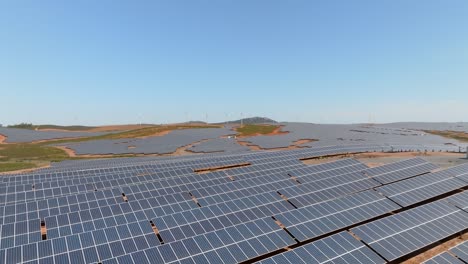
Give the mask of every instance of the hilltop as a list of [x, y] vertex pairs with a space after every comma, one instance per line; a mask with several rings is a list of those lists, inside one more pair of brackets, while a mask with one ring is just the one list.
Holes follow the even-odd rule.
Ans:
[[249, 118], [245, 118], [237, 120], [228, 121], [223, 123], [224, 124], [240, 124], [242, 120], [243, 125], [244, 124], [267, 124], [278, 123], [278, 122], [269, 118], [265, 117], [251, 117]]

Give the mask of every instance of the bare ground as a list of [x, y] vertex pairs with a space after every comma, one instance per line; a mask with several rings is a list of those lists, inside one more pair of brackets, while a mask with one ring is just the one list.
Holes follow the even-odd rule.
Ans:
[[405, 261], [401, 263], [408, 264], [418, 264], [423, 262], [443, 252], [448, 250], [448, 249], [468, 240], [468, 233], [466, 233], [461, 236], [459, 236], [442, 244], [435, 247], [416, 256], [406, 261]]
[[371, 153], [365, 153], [353, 155], [351, 157], [355, 158], [371, 167], [378, 166], [397, 161], [404, 159], [407, 159], [415, 157], [420, 157], [443, 168], [451, 167], [468, 162], [466, 158], [466, 154], [460, 153], [434, 152], [414, 152], [382, 153], [375, 152]]
[[71, 157], [75, 157], [77, 156], [74, 150], [71, 149], [65, 146], [54, 146], [54, 147], [62, 150], [66, 152], [67, 155]]
[[401, 160], [416, 157], [420, 157], [436, 164], [442, 167], [447, 167], [457, 165], [468, 161], [464, 158], [466, 154], [458, 153], [436, 152], [429, 152], [426, 154], [422, 152], [401, 152], [391, 153], [373, 152], [368, 153], [352, 154], [337, 155], [332, 157], [328, 157], [316, 159], [311, 159], [302, 161], [306, 164], [317, 164], [325, 162], [328, 162], [345, 158], [354, 158], [364, 163], [370, 167], [374, 167]]
[[0, 134], [0, 144], [4, 142], [5, 140], [6, 142], [6, 136]]
[[272, 151], [285, 150], [289, 150], [303, 148], [305, 147], [300, 145], [318, 140], [313, 139], [301, 139], [294, 142], [289, 146], [288, 147], [272, 148], [266, 149], [247, 141], [237, 140], [237, 143], [243, 146], [246, 146], [250, 148], [251, 150], [256, 151], [264, 150], [265, 151]]
[[164, 136], [172, 132], [172, 130], [166, 130], [164, 131], [155, 133], [150, 135], [139, 137], [134, 137], [137, 138], [142, 139], [152, 137]]
[[[176, 151], [172, 153], [160, 154], [154, 153], [156, 154], [136, 154], [128, 153], [133, 157], [158, 156], [178, 156], [185, 155], [204, 154], [202, 153], [197, 153], [189, 151], [187, 150], [190, 148], [195, 145], [209, 140], [202, 140], [200, 141], [194, 142], [190, 144], [176, 149]], [[63, 146], [55, 146], [55, 147], [63, 150], [71, 157], [94, 158], [112, 158], [116, 156], [117, 155], [111, 154], [76, 154], [76, 153], [73, 149]], [[133, 149], [137, 147], [134, 146], [129, 146], [129, 149]]]
[[206, 140], [201, 140], [179, 148], [173, 153], [172, 154], [172, 155], [177, 156], [185, 155], [189, 154], [193, 155], [194, 154], [204, 154], [202, 153], [198, 153], [187, 150], [195, 145], [205, 142], [209, 141], [209, 139], [204, 139]]

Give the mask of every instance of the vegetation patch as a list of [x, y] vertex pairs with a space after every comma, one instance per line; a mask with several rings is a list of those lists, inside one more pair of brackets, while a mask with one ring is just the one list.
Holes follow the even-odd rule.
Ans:
[[[91, 157], [70, 157], [65, 150], [48, 145], [53, 144], [80, 142], [93, 140], [108, 139], [138, 138], [147, 137], [174, 130], [183, 129], [216, 128], [220, 128], [220, 125], [170, 125], [168, 126], [155, 126], [136, 129], [115, 133], [111, 133], [103, 135], [71, 139], [66, 139], [48, 140], [35, 143], [18, 143], [0, 144], [0, 172], [12, 171], [33, 168], [47, 165], [51, 162], [59, 162], [64, 160], [77, 159], [82, 159], [93, 158]], [[124, 154], [120, 155], [113, 155], [110, 157], [132, 157], [137, 156], [134, 154]]]
[[236, 128], [236, 132], [238, 132], [238, 136], [242, 136], [246, 137], [247, 136], [268, 135], [273, 134], [276, 132], [278, 132], [281, 127], [282, 126], [274, 125], [268, 125], [250, 124], [246, 124], [248, 125], [244, 125], [241, 127]]
[[47, 165], [51, 162], [56, 162], [64, 160], [70, 157], [62, 150], [52, 147], [42, 146], [37, 144], [27, 143], [22, 143], [20, 144], [1, 144], [2, 148], [0, 150], [0, 172], [12, 171], [17, 170], [28, 169], [42, 166]]
[[148, 127], [115, 133], [111, 133], [97, 136], [85, 137], [70, 139], [65, 139], [47, 140], [38, 144], [45, 145], [66, 143], [81, 142], [95, 140], [101, 140], [108, 139], [106, 140], [116, 139], [139, 138], [154, 136], [164, 132], [168, 132], [173, 130], [188, 129], [214, 128], [220, 128], [220, 125], [171, 125], [167, 126], [158, 126]]
[[96, 128], [97, 127], [87, 126], [81, 126], [77, 125], [71, 126], [48, 125], [35, 125], [31, 123], [19, 123], [21, 124], [11, 125], [7, 127], [9, 128], [13, 128], [26, 129], [33, 130], [40, 129], [38, 130], [49, 129], [65, 130], [70, 131], [85, 131]]
[[10, 159], [27, 160], [62, 160], [68, 157], [64, 151], [54, 147], [42, 146], [38, 144], [26, 143], [20, 143], [18, 144], [3, 144], [0, 150], [0, 156]]
[[17, 170], [29, 169], [37, 167], [38, 166], [34, 163], [24, 162], [0, 162], [0, 172], [14, 171]]
[[459, 131], [447, 131], [429, 130], [425, 130], [424, 132], [435, 135], [437, 135], [448, 138], [458, 140], [462, 142], [468, 142], [468, 133]]

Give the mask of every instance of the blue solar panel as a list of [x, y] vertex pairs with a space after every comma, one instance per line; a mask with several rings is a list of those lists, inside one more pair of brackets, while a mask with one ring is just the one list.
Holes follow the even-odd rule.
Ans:
[[463, 264], [464, 262], [457, 258], [447, 252], [442, 252], [444, 253], [439, 254], [424, 262], [422, 263], [427, 264]]
[[452, 253], [452, 254], [456, 256], [460, 259], [464, 261], [465, 263], [468, 262], [468, 241], [466, 241], [448, 250]]
[[468, 184], [453, 177], [451, 173], [447, 171], [440, 171], [438, 172], [432, 173], [416, 177], [391, 184], [376, 188], [377, 191], [388, 197], [403, 206], [409, 206], [417, 203], [467, 186]]
[[[301, 241], [307, 241], [400, 209], [399, 205], [371, 190], [383, 184], [424, 173], [433, 166], [419, 159], [415, 159], [371, 169], [354, 159], [345, 159], [314, 165], [305, 165], [297, 159], [347, 152], [365, 151], [373, 148], [360, 146], [338, 147], [331, 146], [280, 152], [270, 152], [202, 158], [195, 157], [157, 161], [146, 159], [134, 164], [128, 159], [122, 164], [112, 161], [103, 161], [102, 165], [88, 161], [68, 167], [52, 169], [32, 174], [7, 176], [0, 182], [0, 260], [36, 263], [61, 262], [91, 263], [101, 261], [105, 263], [160, 263], [165, 260], [177, 263], [219, 262], [236, 263], [278, 252], [285, 247], [296, 244], [291, 234]], [[199, 174], [193, 169], [234, 164], [248, 161], [250, 166]], [[336, 261], [349, 261], [371, 256], [369, 249], [363, 248], [341, 255]], [[463, 208], [464, 197], [454, 197], [443, 202]], [[46, 236], [41, 235], [41, 221], [45, 223]], [[299, 262], [300, 255], [291, 255], [290, 259]], [[88, 169], [86, 164], [94, 164], [95, 168]], [[299, 247], [297, 253], [304, 253]], [[289, 231], [283, 230], [279, 223]]]
[[388, 261], [392, 261], [430, 245], [459, 232], [464, 230], [468, 225], [468, 214], [450, 205], [444, 201], [436, 201], [423, 206], [417, 207], [408, 211], [403, 212], [351, 229], [354, 233]]
[[268, 258], [257, 263], [266, 264], [284, 264], [288, 263], [293, 264], [326, 263], [385, 263], [385, 261], [359, 241], [354, 238], [347, 232], [343, 232], [330, 236], [309, 244], [307, 244], [281, 254]]

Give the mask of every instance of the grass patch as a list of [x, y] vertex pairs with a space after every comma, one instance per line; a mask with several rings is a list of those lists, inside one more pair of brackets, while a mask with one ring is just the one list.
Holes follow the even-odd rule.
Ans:
[[281, 126], [269, 125], [248, 124], [241, 127], [239, 127], [235, 130], [238, 132], [238, 136], [249, 136], [270, 134], [280, 127]]
[[97, 136], [85, 137], [73, 139], [64, 139], [50, 140], [39, 143], [39, 145], [44, 145], [64, 143], [69, 143], [89, 141], [93, 140], [114, 139], [137, 138], [146, 137], [154, 135], [162, 132], [174, 130], [187, 129], [215, 128], [220, 128], [220, 125], [205, 125], [201, 126], [197, 125], [174, 125], [172, 126], [159, 126], [149, 127], [137, 129], [115, 133], [111, 133]]
[[468, 142], [468, 133], [457, 131], [447, 131], [429, 130], [425, 130], [424, 132], [435, 135], [437, 135], [448, 138], [457, 140], [463, 142]]
[[20, 143], [18, 144], [2, 144], [0, 150], [0, 172], [13, 171], [38, 167], [50, 164], [50, 162], [56, 162], [71, 159], [65, 151], [54, 147], [42, 146], [38, 144], [28, 143]]
[[[156, 126], [137, 129], [115, 133], [106, 134], [98, 136], [86, 137], [74, 139], [63, 139], [51, 140], [38, 143], [26, 143], [4, 144], [0, 144], [0, 172], [11, 171], [32, 168], [47, 165], [51, 162], [59, 162], [64, 160], [79, 159], [89, 159], [89, 157], [71, 157], [63, 150], [55, 147], [47, 146], [53, 144], [79, 142], [104, 139], [112, 139], [135, 138], [150, 136], [163, 132], [180, 129], [214, 128], [222, 127], [219, 125], [172, 125], [170, 126]], [[121, 155], [114, 155], [111, 157], [135, 157], [135, 154], [123, 154]]]
[[2, 149], [0, 149], [0, 154], [3, 158], [7, 158], [10, 160], [62, 160], [68, 156], [64, 150], [58, 149], [54, 147], [42, 146], [38, 144], [26, 143], [22, 143], [18, 144], [2, 144]]
[[36, 125], [29, 123], [20, 123], [22, 124], [11, 125], [7, 127], [9, 128], [28, 129], [28, 130], [43, 129], [56, 129], [60, 130], [77, 131], [84, 131], [92, 129], [97, 127], [87, 126], [81, 126], [77, 125], [69, 126], [49, 125], [48, 124], [44, 125]]
[[14, 171], [17, 170], [29, 169], [37, 167], [37, 165], [33, 163], [25, 162], [0, 162], [0, 172]]

